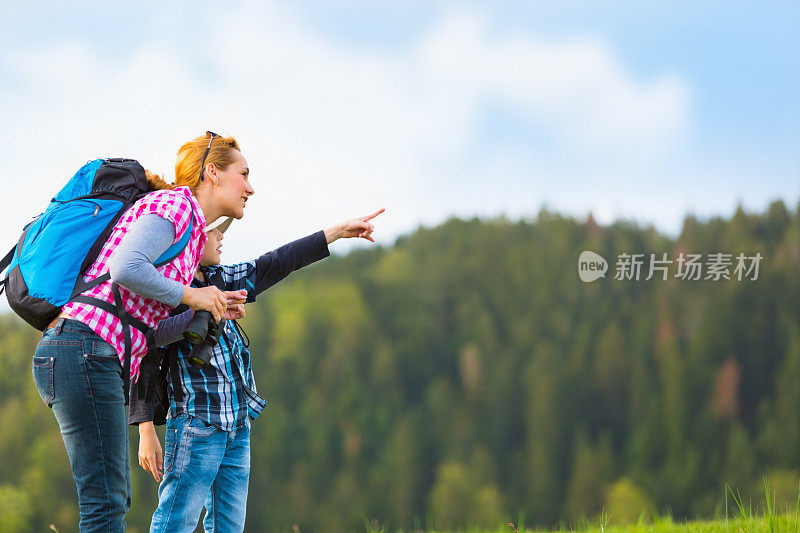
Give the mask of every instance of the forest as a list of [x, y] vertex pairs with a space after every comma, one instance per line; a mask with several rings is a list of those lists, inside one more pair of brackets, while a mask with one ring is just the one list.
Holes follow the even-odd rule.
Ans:
[[[435, 227], [421, 227], [388, 246], [375, 246], [333, 256], [296, 273], [258, 297], [241, 323], [248, 334], [258, 390], [270, 403], [252, 426], [252, 461], [246, 531], [353, 531], [374, 520], [391, 530], [485, 525], [495, 527], [523, 516], [526, 526], [558, 527], [609, 512], [616, 521], [650, 512], [688, 518], [718, 517], [725, 507], [726, 485], [756, 503], [767, 475], [779, 501], [796, 502], [800, 474], [800, 214], [779, 201], [757, 214], [738, 208], [730, 218], [701, 219], [688, 215], [677, 238], [627, 220], [601, 226], [591, 217], [580, 220], [544, 209], [528, 219], [450, 219]], [[76, 531], [77, 497], [55, 418], [39, 397], [31, 377], [31, 359], [40, 334], [10, 312], [0, 316], [0, 531]], [[134, 496], [127, 522], [130, 532], [146, 532], [157, 500], [157, 485], [136, 463], [138, 432], [130, 431]], [[680, 254], [731, 254], [730, 279], [687, 279], [677, 275]], [[585, 283], [578, 277], [578, 258], [587, 249], [608, 260], [607, 275]], [[645, 254], [640, 280], [615, 275], [620, 254]], [[737, 255], [762, 256], [757, 276], [737, 280], [734, 271]], [[667, 276], [645, 276], [653, 257], [672, 259]]]

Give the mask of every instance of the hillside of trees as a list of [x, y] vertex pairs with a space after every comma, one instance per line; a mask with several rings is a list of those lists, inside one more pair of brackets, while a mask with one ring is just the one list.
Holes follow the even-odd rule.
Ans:
[[[259, 391], [270, 403], [252, 427], [252, 461], [247, 530], [347, 531], [361, 528], [373, 518], [391, 529], [476, 524], [497, 526], [524, 514], [526, 526], [568, 524], [609, 512], [618, 518], [648, 510], [690, 518], [718, 516], [724, 507], [726, 482], [756, 503], [766, 474], [779, 498], [795, 501], [800, 480], [800, 215], [776, 201], [763, 214], [737, 210], [730, 219], [686, 220], [677, 240], [627, 221], [605, 226], [544, 211], [529, 220], [457, 219], [401, 237], [392, 247], [374, 247], [330, 258], [294, 274], [250, 305], [242, 324], [249, 336]], [[77, 498], [57, 424], [36, 393], [31, 376], [31, 358], [41, 334], [11, 314], [0, 316], [0, 531], [45, 531], [54, 523], [60, 532], [77, 530]], [[615, 279], [615, 257], [624, 253], [665, 254], [674, 261], [681, 253], [762, 255], [757, 279], [688, 280], [675, 277], [676, 265], [670, 267], [669, 279], [638, 279]], [[134, 503], [128, 518], [129, 532], [145, 532], [155, 505], [157, 485], [135, 462], [138, 433], [131, 431]], [[578, 278], [578, 256], [588, 249], [609, 260], [607, 277], [587, 284]]]

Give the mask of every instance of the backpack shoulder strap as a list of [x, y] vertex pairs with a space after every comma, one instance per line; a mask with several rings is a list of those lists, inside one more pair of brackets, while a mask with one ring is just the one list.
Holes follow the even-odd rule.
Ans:
[[15, 245], [0, 261], [0, 272], [2, 272], [11, 264], [14, 255], [16, 251], [17, 246]]
[[192, 215], [190, 218], [187, 228], [179, 241], [175, 243], [171, 246], [153, 263], [156, 268], [167, 264], [179, 256], [187, 245], [191, 238], [194, 222], [194, 209], [192, 204]]
[[178, 360], [178, 343], [172, 343], [168, 352], [168, 360], [169, 368], [168, 370], [172, 385], [173, 393], [176, 402], [181, 402], [183, 399], [183, 392], [180, 372], [181, 372]]
[[[6, 269], [11, 263], [13, 259], [14, 255], [16, 251], [17, 245], [15, 245], [0, 261], [0, 273], [6, 270]], [[0, 295], [3, 293], [8, 276], [7, 274], [0, 282]]]

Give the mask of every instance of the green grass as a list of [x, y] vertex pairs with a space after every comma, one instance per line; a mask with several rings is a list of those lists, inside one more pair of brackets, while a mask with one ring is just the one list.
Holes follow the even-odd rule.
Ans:
[[[453, 533], [457, 531], [467, 533], [525, 533], [573, 532], [578, 533], [590, 532], [615, 533], [756, 533], [767, 532], [771, 533], [794, 532], [800, 531], [800, 521], [795, 514], [787, 514], [768, 517], [757, 517], [753, 516], [746, 518], [738, 517], [726, 520], [681, 522], [675, 522], [670, 517], [658, 518], [653, 521], [642, 521], [636, 524], [621, 526], [605, 526], [599, 523], [581, 526], [580, 528], [565, 528], [558, 530], [526, 529], [520, 529], [504, 526], [493, 529], [473, 528], [450, 530], [426, 530], [425, 533]], [[371, 533], [389, 533], [390, 529], [380, 526], [365, 529]], [[409, 530], [405, 533], [413, 533], [415, 530]]]
[[724, 518], [705, 521], [676, 521], [670, 516], [651, 517], [641, 516], [635, 524], [613, 525], [614, 517], [604, 512], [593, 522], [585, 521], [573, 526], [565, 526], [558, 530], [546, 529], [525, 529], [523, 519], [494, 528], [481, 528], [473, 527], [450, 530], [442, 530], [415, 528], [407, 532], [401, 529], [393, 530], [386, 525], [364, 519], [364, 530], [369, 533], [389, 533], [393, 531], [401, 533], [552, 533], [688, 533], [769, 533], [800, 532], [800, 486], [794, 509], [785, 508], [779, 511], [775, 503], [775, 492], [771, 489], [768, 479], [763, 477], [764, 503], [762, 507], [754, 509], [751, 502], [745, 503], [740, 493], [726, 486]]

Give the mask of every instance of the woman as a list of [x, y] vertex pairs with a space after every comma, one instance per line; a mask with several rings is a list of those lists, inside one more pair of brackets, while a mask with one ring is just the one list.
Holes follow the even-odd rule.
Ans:
[[[205, 225], [223, 216], [242, 218], [247, 199], [255, 192], [249, 181], [249, 169], [235, 139], [208, 133], [183, 145], [178, 156], [175, 187], [148, 172], [148, 182], [155, 191], [136, 202], [119, 220], [95, 262], [83, 276], [87, 282], [109, 271], [111, 279], [82, 294], [113, 303], [112, 282], [116, 283], [126, 313], [153, 329], [176, 306], [182, 303], [193, 309], [210, 311], [217, 321], [226, 315], [227, 296], [214, 286], [195, 288], [189, 286], [202, 256], [206, 240]], [[33, 364], [34, 381], [42, 398], [52, 409], [61, 430], [79, 497], [80, 531], [125, 531], [124, 517], [130, 506], [131, 493], [127, 425], [123, 384], [123, 364], [126, 329], [116, 316], [98, 307], [70, 301], [45, 332], [36, 349]], [[136, 382], [141, 360], [147, 349], [146, 337], [138, 329], [130, 328], [131, 382]], [[190, 242], [174, 260], [156, 269], [152, 264], [167, 248], [178, 241], [191, 226]], [[227, 314], [231, 319], [237, 315], [232, 311]]]

